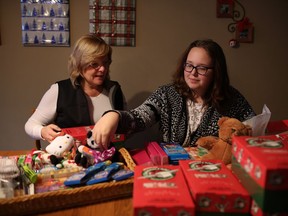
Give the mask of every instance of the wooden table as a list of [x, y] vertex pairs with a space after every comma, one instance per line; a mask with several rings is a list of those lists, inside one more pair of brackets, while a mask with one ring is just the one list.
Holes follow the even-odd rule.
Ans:
[[[40, 216], [72, 216], [78, 215], [93, 216], [97, 215], [110, 216], [131, 216], [133, 215], [133, 211], [132, 198], [123, 198], [121, 199], [99, 203], [96, 203], [96, 204], [79, 207], [52, 212], [47, 213], [43, 214], [37, 214]], [[17, 155], [26, 154], [30, 151], [26, 150], [20, 150], [16, 151], [0, 151], [0, 155], [2, 156]]]
[[100, 203], [95, 204], [82, 207], [80, 207], [64, 210], [42, 214], [38, 214], [41, 216], [73, 216], [77, 215], [90, 216], [102, 215], [105, 216], [132, 216], [133, 214], [132, 198], [124, 198], [126, 199], [122, 199], [116, 200]]

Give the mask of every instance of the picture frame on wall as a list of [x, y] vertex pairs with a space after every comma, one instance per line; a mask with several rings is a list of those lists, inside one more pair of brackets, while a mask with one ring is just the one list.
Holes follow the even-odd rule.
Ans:
[[216, 13], [218, 18], [232, 18], [233, 16], [234, 5], [234, 1], [232, 0], [217, 0], [217, 2]]
[[253, 43], [253, 39], [254, 29], [253, 25], [251, 23], [248, 25], [242, 26], [240, 29], [239, 25], [236, 29], [236, 40], [241, 43]]
[[69, 8], [69, 0], [56, 0], [58, 1], [46, 0], [39, 1], [31, 0], [21, 0], [21, 17], [22, 39], [22, 44], [25, 46], [57, 46], [55, 47], [64, 46], [70, 46], [70, 31]]
[[89, 0], [89, 32], [97, 35], [105, 40], [107, 44], [113, 46], [117, 46], [136, 47], [136, 0]]

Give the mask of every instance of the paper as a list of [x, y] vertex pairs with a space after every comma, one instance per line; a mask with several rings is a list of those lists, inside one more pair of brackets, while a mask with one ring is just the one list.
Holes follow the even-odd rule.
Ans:
[[269, 109], [266, 105], [266, 104], [263, 106], [262, 113], [258, 115], [253, 117], [250, 119], [243, 122], [245, 125], [249, 125], [252, 129], [252, 136], [261, 136], [265, 135], [265, 132], [266, 128], [271, 116], [271, 113]]

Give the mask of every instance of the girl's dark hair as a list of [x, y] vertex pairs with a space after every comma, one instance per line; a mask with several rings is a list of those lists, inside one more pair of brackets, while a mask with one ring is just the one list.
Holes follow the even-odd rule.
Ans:
[[197, 40], [191, 43], [184, 52], [181, 57], [175, 72], [172, 77], [173, 84], [175, 85], [177, 92], [181, 94], [184, 98], [188, 98], [194, 100], [195, 95], [186, 83], [184, 77], [184, 63], [186, 63], [187, 57], [190, 51], [193, 47], [197, 47], [205, 49], [212, 60], [213, 68], [213, 80], [204, 97], [204, 105], [210, 105], [218, 109], [220, 106], [221, 101], [228, 97], [229, 97], [229, 89], [230, 83], [228, 74], [227, 70], [226, 59], [223, 51], [221, 47], [217, 43], [212, 40], [208, 39], [209, 40]]

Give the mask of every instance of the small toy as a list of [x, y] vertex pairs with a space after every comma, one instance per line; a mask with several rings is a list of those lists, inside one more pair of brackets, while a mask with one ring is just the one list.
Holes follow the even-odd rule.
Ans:
[[92, 131], [90, 130], [87, 134], [87, 145], [80, 145], [78, 148], [78, 153], [77, 151], [74, 161], [75, 159], [76, 164], [80, 165], [84, 167], [88, 167], [95, 164], [109, 159], [113, 156], [116, 150], [115, 147], [111, 147], [111, 148], [106, 150], [102, 150], [100, 146], [96, 143], [95, 142], [92, 135]]
[[198, 148], [204, 148], [208, 150], [208, 153], [200, 157], [202, 159], [218, 159], [223, 161], [226, 165], [231, 163], [232, 155], [232, 151], [231, 147], [232, 143], [232, 136], [248, 136], [252, 134], [252, 130], [250, 126], [246, 125], [245, 125], [237, 119], [233, 118], [225, 117], [221, 117], [218, 121], [219, 129], [218, 133], [219, 137], [212, 136], [208, 136], [202, 137], [197, 140], [196, 144]]
[[79, 186], [84, 184], [94, 175], [99, 172], [103, 170], [108, 166], [111, 165], [111, 161], [107, 160], [108, 161], [101, 162], [92, 166], [89, 167], [85, 170], [79, 172], [69, 177], [64, 182], [65, 185], [68, 186]]
[[33, 152], [34, 158], [34, 162], [36, 166], [36, 169], [41, 168], [41, 165], [46, 164], [52, 164], [58, 167], [62, 167], [64, 166], [59, 166], [64, 160], [69, 159], [67, 155], [69, 155], [69, 153], [74, 145], [74, 138], [70, 135], [67, 134], [56, 137], [46, 148], [45, 151], [40, 151], [37, 150]]
[[62, 136], [57, 136], [46, 148], [47, 153], [49, 153], [54, 155], [57, 157], [62, 157], [65, 152], [69, 152], [73, 146], [74, 144], [74, 139], [71, 135], [67, 134], [66, 134]]
[[86, 183], [88, 185], [90, 185], [98, 183], [105, 182], [110, 180], [112, 175], [116, 173], [118, 170], [123, 168], [124, 166], [124, 164], [120, 162], [114, 162], [108, 166], [103, 170], [97, 173], [90, 178]]
[[131, 177], [134, 176], [134, 171], [126, 169], [122, 169], [118, 170], [115, 174], [112, 175], [112, 179], [116, 181], [120, 181]]

